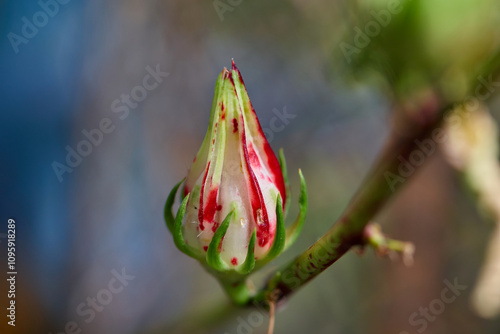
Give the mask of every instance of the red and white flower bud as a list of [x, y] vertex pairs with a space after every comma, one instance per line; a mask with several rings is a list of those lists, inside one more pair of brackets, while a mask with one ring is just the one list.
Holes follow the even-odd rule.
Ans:
[[183, 195], [191, 194], [189, 200], [184, 218], [184, 236], [188, 245], [201, 251], [206, 252], [215, 232], [227, 215], [234, 211], [230, 224], [221, 244], [220, 251], [221, 259], [229, 266], [236, 267], [245, 261], [252, 233], [256, 231], [256, 240], [254, 252], [255, 259], [261, 259], [266, 255], [274, 240], [277, 221], [276, 213], [277, 199], [280, 194], [284, 207], [286, 203], [285, 183], [280, 165], [263, 132], [249, 98], [241, 74], [233, 62], [231, 71], [224, 69], [217, 80], [208, 131], [191, 167], [186, 180]]

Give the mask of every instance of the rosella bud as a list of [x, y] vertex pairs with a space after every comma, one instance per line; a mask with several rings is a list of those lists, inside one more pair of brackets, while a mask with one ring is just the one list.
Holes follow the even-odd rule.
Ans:
[[176, 244], [180, 249], [189, 255], [204, 261], [212, 268], [221, 271], [235, 270], [241, 274], [247, 274], [259, 263], [263, 264], [276, 256], [285, 248], [287, 233], [289, 242], [295, 239], [301, 228], [304, 219], [306, 203], [305, 184], [301, 174], [302, 187], [301, 196], [301, 213], [295, 224], [286, 232], [283, 221], [284, 209], [287, 205], [287, 179], [283, 156], [278, 160], [265, 137], [247, 93], [241, 74], [233, 62], [231, 71], [224, 69], [217, 80], [208, 131], [186, 179], [183, 192], [184, 200], [177, 215], [176, 222], [169, 223], [168, 214], [172, 204], [167, 201], [166, 212], [167, 224], [173, 233]]

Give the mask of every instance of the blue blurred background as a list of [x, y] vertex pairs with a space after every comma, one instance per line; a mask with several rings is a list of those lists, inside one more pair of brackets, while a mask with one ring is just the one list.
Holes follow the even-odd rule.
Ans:
[[[310, 191], [310, 211], [304, 232], [296, 245], [271, 266], [284, 263], [321, 236], [342, 211], [380, 150], [390, 125], [391, 97], [377, 80], [353, 79], [338, 44], [347, 40], [367, 2], [292, 1], [242, 2], [217, 9], [217, 1], [49, 1], [0, 1], [0, 79], [1, 225], [0, 233], [6, 233], [7, 218], [16, 219], [18, 281], [16, 329], [8, 326], [2, 314], [1, 333], [70, 333], [166, 333], [173, 332], [172, 325], [199, 304], [217, 303], [225, 297], [215, 281], [194, 261], [177, 251], [163, 222], [163, 205], [172, 186], [184, 177], [206, 131], [216, 76], [234, 58], [244, 77], [251, 99], [264, 129], [279, 111], [294, 115], [281, 131], [274, 131], [270, 139], [273, 149], [285, 148], [293, 190], [298, 191], [298, 167], [303, 169]], [[362, 258], [352, 252], [299, 292], [277, 319], [276, 333], [418, 333], [408, 320], [410, 315], [439, 296], [445, 281], [457, 279], [469, 288], [427, 327], [424, 333], [500, 333], [500, 320], [483, 320], [470, 309], [470, 297], [493, 224], [480, 216], [470, 196], [460, 190], [460, 181], [439, 153], [435, 155], [379, 218], [388, 233], [417, 244], [415, 265], [410, 268], [378, 258], [368, 251]], [[116, 272], [129, 275], [129, 282], [92, 316], [81, 314], [89, 298], [104, 297]], [[103, 126], [109, 130], [74, 167], [64, 168], [69, 150], [77, 150], [86, 133]], [[220, 323], [202, 330], [206, 333], [238, 333], [238, 317], [247, 318], [248, 311], [242, 311]], [[152, 90], [143, 90], [145, 76], [158, 68], [163, 73]], [[7, 284], [2, 279], [2, 310], [6, 303]], [[40, 23], [31, 30], [23, 18]], [[34, 17], [47, 5], [49, 15]], [[266, 333], [266, 323], [251, 332]], [[127, 106], [127, 95], [140, 97]], [[2, 234], [0, 247], [4, 255], [6, 239]], [[500, 114], [491, 108], [497, 120]]]

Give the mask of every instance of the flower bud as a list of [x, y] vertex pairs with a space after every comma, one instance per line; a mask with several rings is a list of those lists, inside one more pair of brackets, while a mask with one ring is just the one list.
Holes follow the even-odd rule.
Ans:
[[[233, 62], [231, 71], [224, 69], [217, 79], [208, 130], [200, 149], [195, 158], [186, 179], [183, 191], [184, 198], [175, 223], [171, 223], [169, 227], [173, 232], [177, 245], [182, 250], [192, 256], [206, 261], [209, 266], [219, 271], [235, 270], [241, 273], [247, 273], [254, 268], [256, 262], [266, 262], [280, 253], [285, 248], [287, 232], [284, 227], [283, 218], [284, 209], [287, 205], [287, 190], [286, 169], [282, 170], [284, 159], [281, 155], [281, 165], [265, 137], [249, 98], [241, 74]], [[305, 215], [305, 183], [301, 175], [302, 184], [301, 199], [301, 216], [287, 233], [293, 240], [300, 231]], [[167, 200], [166, 220], [168, 215], [169, 205]]]

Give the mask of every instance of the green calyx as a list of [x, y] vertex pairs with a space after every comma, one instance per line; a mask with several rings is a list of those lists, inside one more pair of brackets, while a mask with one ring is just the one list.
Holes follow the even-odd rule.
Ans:
[[[268, 252], [263, 258], [256, 260], [254, 253], [256, 241], [256, 231], [254, 230], [250, 239], [245, 261], [239, 266], [235, 267], [228, 265], [221, 257], [221, 245], [228, 228], [236, 213], [234, 207], [216, 230], [205, 254], [200, 250], [186, 243], [183, 233], [183, 228], [182, 224], [190, 195], [189, 193], [183, 198], [175, 218], [172, 212], [173, 206], [177, 192], [184, 180], [175, 185], [168, 196], [165, 206], [164, 213], [165, 222], [173, 238], [176, 247], [185, 254], [200, 261], [210, 273], [217, 277], [233, 301], [239, 304], [244, 304], [251, 296], [245, 282], [246, 278], [250, 273], [263, 267], [294, 243], [302, 230], [307, 211], [307, 192], [306, 183], [301, 171], [299, 169], [299, 174], [301, 185], [299, 200], [299, 213], [294, 223], [287, 227], [284, 222], [288, 209], [288, 204], [284, 211], [281, 195], [278, 194], [276, 204], [276, 228], [274, 240]], [[285, 183], [287, 198], [290, 198], [289, 183], [285, 158], [282, 150], [280, 150], [279, 159]]]

